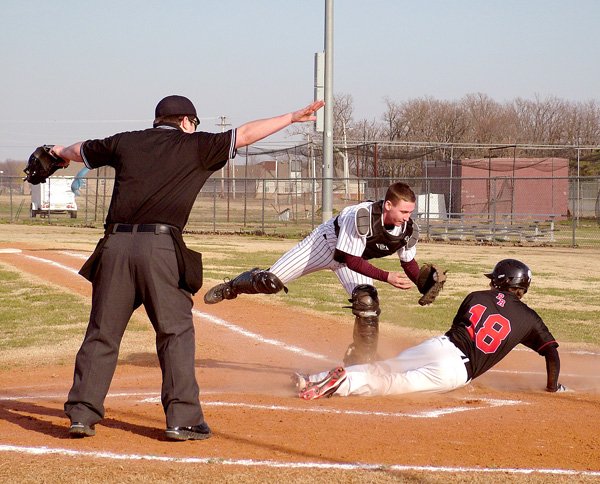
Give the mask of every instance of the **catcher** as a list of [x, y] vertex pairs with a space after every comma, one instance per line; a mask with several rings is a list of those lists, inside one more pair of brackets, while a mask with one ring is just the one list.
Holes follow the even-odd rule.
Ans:
[[491, 368], [501, 360], [518, 344], [523, 344], [545, 357], [547, 377], [546, 392], [561, 392], [567, 389], [558, 382], [561, 361], [557, 350], [558, 344], [538, 314], [521, 301], [529, 287], [532, 275], [529, 266], [513, 258], [499, 261], [491, 273], [485, 274], [490, 280], [490, 288], [468, 294], [457, 311], [450, 329], [442, 336], [432, 338], [416, 346], [406, 349], [393, 358], [371, 364], [349, 366], [308, 376], [295, 373], [292, 378], [301, 398], [309, 400], [336, 395], [342, 396], [355, 395], [369, 396], [403, 394], [419, 392], [446, 392], [462, 387]]
[[59, 169], [65, 168], [69, 165], [69, 161], [57, 156], [53, 151], [53, 145], [44, 145], [39, 147], [32, 153], [24, 170], [26, 177], [23, 179], [34, 185], [45, 183], [47, 179]]
[[[415, 208], [416, 195], [406, 183], [398, 182], [389, 186], [384, 200], [363, 202], [346, 208], [337, 216], [317, 227], [313, 232], [284, 255], [268, 270], [252, 269], [210, 289], [204, 296], [205, 303], [214, 304], [226, 299], [234, 299], [240, 294], [272, 294], [286, 289], [285, 284], [307, 274], [326, 269], [333, 270], [350, 297], [351, 309], [355, 317], [353, 339], [344, 356], [344, 365], [375, 361], [378, 341], [380, 307], [377, 291], [373, 285], [373, 279], [388, 283], [398, 289], [407, 290], [415, 283], [423, 296], [418, 302], [422, 305], [431, 304], [439, 293], [446, 279], [445, 273], [431, 264], [425, 264], [420, 268], [415, 259], [418, 236], [418, 226], [410, 217]], [[372, 265], [368, 260], [383, 257], [398, 253], [404, 274], [382, 270]]]

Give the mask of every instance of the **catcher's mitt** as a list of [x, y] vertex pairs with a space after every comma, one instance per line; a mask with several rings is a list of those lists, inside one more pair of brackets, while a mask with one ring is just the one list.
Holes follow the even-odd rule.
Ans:
[[60, 168], [65, 168], [69, 165], [69, 161], [61, 158], [55, 155], [52, 150], [54, 145], [44, 145], [39, 147], [32, 153], [24, 170], [23, 170], [26, 176], [23, 180], [35, 185], [41, 183], [45, 183], [48, 177], [49, 177]]
[[432, 304], [442, 289], [446, 280], [446, 271], [442, 271], [439, 267], [433, 264], [423, 264], [420, 268], [417, 280], [417, 286], [419, 291], [422, 295], [418, 301], [421, 306]]

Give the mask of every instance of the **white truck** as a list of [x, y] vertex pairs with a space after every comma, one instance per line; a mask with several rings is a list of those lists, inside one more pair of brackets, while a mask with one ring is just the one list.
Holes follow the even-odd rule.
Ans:
[[69, 213], [71, 218], [77, 218], [77, 205], [75, 199], [75, 194], [72, 192], [71, 187], [74, 177], [65, 176], [49, 177], [46, 182], [35, 185], [31, 185], [31, 217], [35, 217], [39, 214], [41, 216], [46, 216], [51, 213]]

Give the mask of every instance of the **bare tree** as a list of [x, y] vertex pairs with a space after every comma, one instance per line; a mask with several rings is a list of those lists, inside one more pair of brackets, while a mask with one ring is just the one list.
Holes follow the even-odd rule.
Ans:
[[386, 107], [386, 111], [383, 113], [382, 118], [383, 123], [382, 132], [383, 137], [390, 141], [398, 141], [403, 140], [408, 132], [409, 127], [407, 123], [409, 122], [403, 115], [403, 107], [393, 101], [387, 96], [384, 100]]
[[590, 144], [596, 144], [600, 138], [600, 106], [594, 101], [587, 101], [568, 105], [565, 110], [566, 127], [565, 138], [564, 142], [577, 146]]
[[[437, 160], [444, 161], [482, 155], [482, 148], [464, 146], [468, 144], [503, 147], [514, 155], [539, 155], [539, 151], [513, 145], [567, 145], [571, 147], [554, 151], [555, 156], [566, 156], [574, 159], [577, 155], [584, 156], [577, 146], [600, 144], [600, 106], [597, 101], [574, 103], [554, 97], [528, 99], [518, 98], [501, 104], [483, 93], [472, 93], [457, 101], [438, 100], [431, 97], [416, 98], [398, 102], [388, 97], [384, 98], [385, 109], [378, 122], [365, 120], [355, 121], [353, 99], [350, 94], [334, 95], [334, 128], [336, 173], [355, 174], [359, 176], [403, 176], [409, 174], [418, 174], [423, 160]], [[584, 157], [594, 164], [600, 156], [597, 151], [588, 150]], [[485, 154], [502, 157], [503, 150], [486, 150]], [[319, 144], [320, 133], [311, 139]], [[420, 147], [414, 143], [424, 143]]]
[[462, 141], [468, 125], [467, 117], [464, 111], [457, 102], [445, 101], [435, 101], [431, 107], [431, 111], [433, 118], [431, 123], [433, 128], [436, 141], [443, 143], [453, 143]]
[[353, 119], [353, 97], [349, 94], [334, 95], [333, 117], [334, 131], [333, 130], [334, 139], [340, 139], [345, 136], [347, 137], [347, 131], [351, 126]]
[[349, 138], [355, 141], [360, 141], [365, 142], [375, 140], [381, 140], [384, 136], [381, 125], [375, 120], [370, 120], [363, 119], [353, 124], [351, 134], [353, 135]]
[[527, 100], [522, 98], [518, 98], [513, 101], [513, 105], [517, 121], [517, 127], [518, 131], [521, 135], [521, 139], [516, 140], [521, 143], [531, 143], [558, 144], [564, 141], [564, 118], [566, 111], [566, 102], [555, 97], [549, 97], [543, 101], [536, 95], [534, 100]]
[[510, 111], [504, 106], [494, 100], [484, 93], [467, 94], [461, 101], [461, 105], [465, 112], [468, 127], [463, 136], [463, 141], [468, 142], [484, 144], [491, 144], [496, 143], [500, 144], [510, 142], [514, 132], [511, 128], [511, 118]]

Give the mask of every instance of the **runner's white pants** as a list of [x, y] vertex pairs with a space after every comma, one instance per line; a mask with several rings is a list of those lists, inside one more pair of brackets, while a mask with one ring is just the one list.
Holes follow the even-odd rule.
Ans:
[[[393, 395], [420, 392], [447, 392], [466, 385], [468, 381], [468, 376], [465, 364], [466, 357], [445, 335], [429, 339], [418, 345], [407, 349], [403, 351], [395, 357], [371, 364], [352, 365], [346, 368], [347, 378], [336, 391], [335, 395], [343, 396], [354, 395], [370, 396], [383, 395]], [[310, 381], [319, 381], [326, 377], [329, 372], [323, 372], [310, 377]]]

